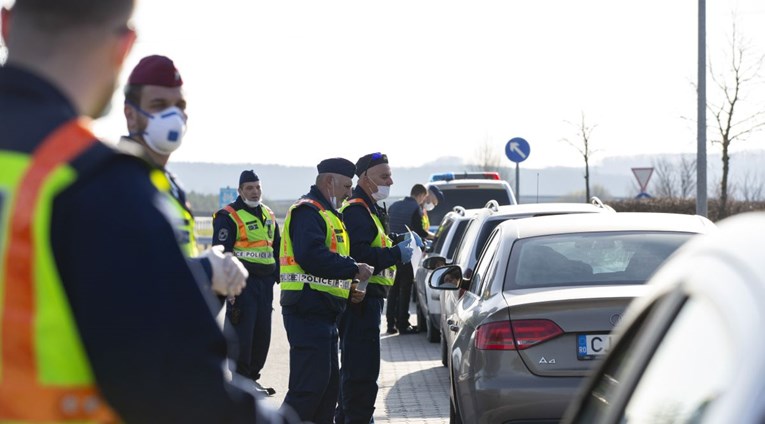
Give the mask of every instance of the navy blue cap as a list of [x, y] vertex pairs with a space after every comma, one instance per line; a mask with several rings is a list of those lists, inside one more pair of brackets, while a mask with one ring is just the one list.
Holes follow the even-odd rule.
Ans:
[[323, 160], [317, 165], [318, 174], [329, 173], [333, 173], [342, 175], [353, 178], [356, 169], [354, 164], [350, 161], [346, 159], [337, 157], [338, 158], [331, 158]]
[[441, 190], [436, 186], [432, 185], [428, 187], [429, 191], [436, 197], [439, 202], [439, 203], [445, 200], [445, 196]]
[[240, 187], [245, 183], [251, 182], [255, 182], [259, 181], [259, 177], [255, 174], [253, 170], [244, 170], [240, 175], [239, 181], [239, 185]]
[[359, 176], [370, 168], [380, 164], [385, 164], [389, 163], [386, 155], [379, 152], [363, 155], [356, 163], [356, 175]]

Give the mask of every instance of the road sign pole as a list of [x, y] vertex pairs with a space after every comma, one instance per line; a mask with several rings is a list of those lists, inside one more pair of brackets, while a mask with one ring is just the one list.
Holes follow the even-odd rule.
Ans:
[[519, 181], [519, 164], [520, 163], [516, 162], [515, 171], [515, 194], [517, 202], [520, 203]]
[[519, 167], [519, 163], [527, 159], [530, 154], [530, 147], [528, 142], [524, 138], [516, 137], [509, 140], [505, 147], [505, 153], [509, 160], [510, 160], [516, 164], [515, 181], [515, 193], [516, 201], [520, 204], [519, 182], [520, 176]]

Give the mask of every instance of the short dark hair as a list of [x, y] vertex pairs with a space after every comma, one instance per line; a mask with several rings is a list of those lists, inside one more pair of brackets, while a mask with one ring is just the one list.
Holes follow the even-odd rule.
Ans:
[[126, 103], [130, 103], [137, 106], [140, 106], [141, 102], [142, 89], [144, 85], [131, 84], [127, 84], [124, 89], [125, 101]]
[[413, 185], [413, 186], [410, 192], [410, 196], [414, 197], [422, 195], [427, 193], [427, 190], [424, 185], [418, 183], [418, 184]]
[[117, 18], [129, 17], [134, 7], [135, 0], [16, 0], [12, 10], [16, 16], [25, 17], [33, 21], [40, 30], [51, 31], [59, 31], [81, 27], [101, 25]]

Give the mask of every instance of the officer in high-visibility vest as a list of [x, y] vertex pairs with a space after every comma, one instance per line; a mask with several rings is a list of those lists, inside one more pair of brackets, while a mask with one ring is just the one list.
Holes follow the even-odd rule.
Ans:
[[363, 281], [368, 280], [373, 271], [372, 266], [351, 259], [348, 235], [337, 211], [342, 201], [350, 195], [355, 167], [353, 163], [343, 158], [332, 158], [320, 161], [315, 185], [288, 210], [284, 225], [282, 248], [280, 254], [281, 274], [280, 279], [282, 315], [290, 347], [290, 362], [289, 389], [282, 406], [290, 406], [297, 412], [301, 420], [322, 424], [332, 423], [339, 389], [338, 340], [337, 319], [349, 302], [360, 302], [365, 294], [355, 291], [356, 284], [352, 280]]
[[211, 314], [209, 289], [202, 280], [214, 261], [194, 261], [198, 268], [190, 268], [161, 205], [168, 184], [162, 172], [133, 156], [121, 154], [95, 138], [89, 128], [90, 118], [99, 117], [109, 104], [120, 70], [137, 35], [128, 25], [132, 14], [134, 0], [16, 0], [12, 10], [2, 9], [2, 34], [10, 54], [0, 73], [0, 294], [0, 422], [161, 422], [170, 423], [217, 422], [259, 422], [261, 408], [254, 395], [227, 384], [223, 376], [225, 341]]
[[[422, 223], [423, 227], [428, 234], [426, 238], [429, 240], [435, 240], [435, 234], [430, 231], [431, 223], [428, 216], [428, 212], [433, 210], [440, 202], [444, 201], [445, 197], [442, 190], [440, 190], [436, 185], [428, 185], [428, 194], [422, 204], [423, 212]], [[432, 223], [437, 225], [440, 223]]]
[[[175, 176], [166, 169], [170, 157], [181, 145], [186, 128], [186, 100], [182, 89], [183, 81], [172, 60], [164, 56], [154, 55], [142, 58], [129, 75], [124, 91], [125, 95], [124, 111], [129, 135], [121, 138], [118, 146], [129, 151], [134, 150], [141, 156], [163, 170], [170, 184], [170, 202], [178, 217], [174, 223], [179, 241], [186, 256], [192, 257], [198, 254], [194, 231], [194, 218], [184, 190]], [[136, 149], [139, 144], [142, 148]]]
[[356, 164], [357, 184], [350, 199], [345, 202], [341, 210], [344, 223], [348, 231], [351, 257], [357, 261], [366, 263], [374, 267], [374, 275], [369, 279], [364, 300], [357, 305], [353, 305], [344, 312], [338, 325], [340, 333], [340, 346], [342, 354], [341, 387], [335, 419], [335, 423], [368, 423], [372, 420], [378, 388], [377, 383], [380, 367], [380, 326], [384, 300], [394, 281], [397, 262], [408, 263], [414, 251], [406, 241], [394, 246], [386, 228], [383, 208], [376, 203], [387, 198], [393, 183], [392, 174], [386, 154], [373, 153], [361, 157]]
[[246, 170], [240, 173], [237, 199], [213, 215], [213, 245], [222, 245], [225, 252], [232, 252], [245, 266], [249, 274], [247, 285], [241, 294], [228, 300], [226, 325], [232, 325], [237, 337], [236, 373], [244, 377], [246, 383], [253, 382], [256, 389], [269, 396], [275, 394], [275, 390], [269, 387], [265, 388], [258, 383], [269, 349], [271, 337], [273, 287], [279, 276], [279, 266], [278, 261], [281, 238], [276, 218], [272, 210], [261, 202], [262, 194], [262, 186], [258, 175], [252, 170]]

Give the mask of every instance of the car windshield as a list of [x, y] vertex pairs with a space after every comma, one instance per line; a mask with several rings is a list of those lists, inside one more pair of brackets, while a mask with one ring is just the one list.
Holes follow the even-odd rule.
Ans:
[[519, 240], [515, 244], [510, 255], [510, 263], [504, 286], [506, 290], [547, 287], [617, 284], [644, 284], [654, 272], [677, 248], [695, 234], [687, 233], [650, 232], [612, 232], [542, 236]]
[[484, 207], [489, 200], [495, 200], [500, 205], [509, 205], [511, 202], [507, 191], [499, 185], [497, 188], [462, 187], [456, 187], [447, 189], [441, 186], [445, 197], [433, 210], [428, 212], [428, 216], [431, 223], [439, 223], [445, 214], [452, 210], [456, 206], [460, 206], [466, 209], [479, 208]]

